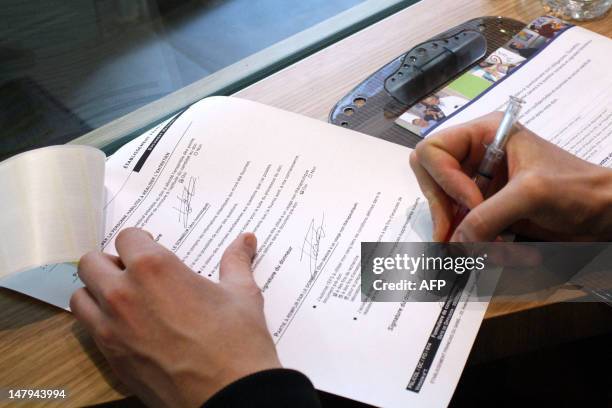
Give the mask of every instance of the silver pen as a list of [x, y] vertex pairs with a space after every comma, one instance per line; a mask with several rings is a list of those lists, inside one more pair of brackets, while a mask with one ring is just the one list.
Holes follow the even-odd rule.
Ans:
[[[473, 179], [484, 198], [491, 180], [495, 175], [505, 155], [505, 146], [512, 133], [512, 130], [517, 121], [521, 109], [524, 102], [521, 98], [510, 96], [505, 112], [493, 140], [487, 147], [483, 158], [476, 174]], [[450, 229], [446, 237], [445, 242], [449, 242], [455, 230], [469, 212], [469, 208], [462, 205], [458, 209]]]

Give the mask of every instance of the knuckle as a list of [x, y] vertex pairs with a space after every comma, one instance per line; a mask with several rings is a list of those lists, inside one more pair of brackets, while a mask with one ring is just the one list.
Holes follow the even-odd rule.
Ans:
[[249, 255], [245, 251], [238, 247], [231, 245], [223, 254], [222, 259], [224, 263], [231, 267], [233, 265], [246, 263], [251, 264], [251, 259]]
[[118, 286], [111, 289], [104, 293], [104, 298], [106, 303], [113, 313], [120, 314], [130, 306], [132, 297], [129, 290], [122, 286]]
[[135, 227], [128, 227], [123, 229], [117, 234], [116, 240], [120, 241], [123, 240], [130, 235], [139, 230]]
[[97, 259], [99, 255], [99, 252], [95, 251], [90, 251], [81, 257], [78, 263], [78, 271], [87, 270], [98, 264]]
[[438, 187], [445, 193], [451, 197], [457, 202], [463, 205], [468, 205], [467, 196], [464, 191], [460, 184], [454, 182], [455, 180], [450, 172], [444, 171], [439, 171], [433, 178]]
[[[413, 169], [419, 165], [419, 160], [417, 150], [416, 152], [416, 149], [412, 151], [409, 156], [409, 162], [411, 166]], [[417, 147], [419, 146], [417, 143]]]
[[430, 147], [431, 143], [429, 139], [426, 139], [421, 141], [416, 145], [411, 157], [414, 156], [416, 160], [417, 159], [421, 158], [425, 154], [426, 154]]
[[235, 251], [230, 251], [226, 252], [225, 257], [225, 262], [229, 267], [246, 264], [251, 265], [251, 258], [243, 251], [237, 250], [233, 250]]
[[441, 171], [436, 174], [435, 175], [434, 179], [437, 184], [443, 189], [447, 190], [450, 187], [454, 187], [454, 184], [450, 182], [450, 175], [445, 171]]
[[482, 238], [485, 234], [487, 229], [487, 224], [481, 215], [478, 211], [472, 211], [466, 217], [464, 221], [464, 225], [462, 229], [464, 233], [469, 239], [474, 240], [478, 240]]
[[167, 255], [160, 251], [147, 251], [135, 256], [132, 261], [129, 268], [129, 272], [134, 273], [137, 275], [146, 274], [155, 274], [163, 269], [167, 262]]
[[113, 330], [109, 326], [105, 324], [100, 324], [95, 327], [93, 335], [96, 342], [101, 348], [110, 349], [114, 349], [117, 342], [117, 340]]
[[235, 253], [236, 261], [242, 264], [246, 264], [250, 265], [252, 260], [250, 254], [245, 251], [242, 250]]
[[72, 312], [78, 317], [78, 311], [80, 303], [80, 299], [85, 293], [85, 288], [81, 288], [77, 289], [71, 296], [69, 302], [69, 306]]

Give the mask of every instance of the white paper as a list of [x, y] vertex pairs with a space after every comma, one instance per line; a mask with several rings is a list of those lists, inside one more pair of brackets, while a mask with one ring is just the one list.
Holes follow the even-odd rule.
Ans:
[[[103, 187], [105, 156], [101, 151], [85, 146], [55, 146], [31, 151], [12, 157], [0, 164], [0, 237], [0, 278], [31, 269], [48, 263], [75, 262], [86, 252], [97, 249], [103, 231], [102, 210], [104, 195]], [[2, 284], [10, 287], [12, 280], [3, 280]]]
[[414, 226], [428, 221], [426, 206], [408, 162], [410, 149], [254, 103], [234, 99], [210, 98], [192, 107], [173, 122], [137, 174], [134, 170], [147, 147], [170, 122], [164, 123], [110, 158], [107, 165], [107, 185], [110, 201], [107, 210], [107, 233], [103, 241], [106, 251], [113, 252], [113, 240], [119, 230], [129, 225], [147, 229], [163, 244], [175, 251], [186, 264], [207, 278], [216, 279], [222, 250], [242, 231], [255, 231], [259, 240], [259, 252], [254, 264], [256, 281], [264, 291], [266, 318], [284, 365], [304, 371], [319, 389], [378, 405], [389, 406], [441, 406], [449, 402], [484, 313], [487, 303], [464, 304], [453, 323], [457, 325], [453, 341], [446, 340], [432, 366], [442, 365], [428, 375], [420, 393], [405, 390], [442, 307], [437, 303], [389, 303], [361, 304], [359, 282], [360, 241], [422, 241]]

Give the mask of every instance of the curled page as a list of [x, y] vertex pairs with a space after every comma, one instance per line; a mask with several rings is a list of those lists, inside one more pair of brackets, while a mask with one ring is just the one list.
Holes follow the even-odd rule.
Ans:
[[91, 250], [98, 249], [103, 229], [104, 177], [105, 155], [99, 150], [84, 146], [53, 146], [23, 153], [0, 163], [0, 262], [0, 278], [44, 265], [76, 261], [85, 253]]

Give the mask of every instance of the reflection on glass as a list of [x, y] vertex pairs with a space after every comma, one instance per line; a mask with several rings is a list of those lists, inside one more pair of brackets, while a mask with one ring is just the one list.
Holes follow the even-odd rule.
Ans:
[[282, 0], [199, 0], [195, 1], [145, 0], [95, 0], [72, 2], [59, 1], [5, 0], [0, 11], [0, 125], [3, 130], [0, 141], [0, 160], [31, 147], [66, 142], [159, 98], [209, 75], [248, 56], [358, 4], [364, 0], [311, 0], [298, 2]]

